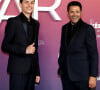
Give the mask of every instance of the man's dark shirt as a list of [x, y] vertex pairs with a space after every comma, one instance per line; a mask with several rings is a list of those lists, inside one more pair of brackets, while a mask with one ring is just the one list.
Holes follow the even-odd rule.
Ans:
[[68, 29], [69, 28], [68, 30], [67, 37], [67, 45], [69, 45], [71, 40], [75, 34], [79, 29], [78, 29], [80, 25], [81, 21], [81, 19], [74, 25], [72, 25], [70, 21]]

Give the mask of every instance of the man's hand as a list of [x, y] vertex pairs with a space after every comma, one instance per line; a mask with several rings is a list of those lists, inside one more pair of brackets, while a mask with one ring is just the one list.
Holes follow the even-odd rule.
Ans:
[[89, 88], [95, 88], [96, 86], [96, 77], [94, 77], [90, 76], [89, 79]]
[[36, 76], [35, 82], [38, 84], [40, 81], [40, 76]]
[[26, 54], [34, 54], [35, 52], [35, 46], [34, 48], [35, 43], [30, 44], [32, 45], [27, 46], [26, 50]]

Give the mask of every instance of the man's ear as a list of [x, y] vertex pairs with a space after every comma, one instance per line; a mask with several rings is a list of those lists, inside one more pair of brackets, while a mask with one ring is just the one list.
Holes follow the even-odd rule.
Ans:
[[81, 12], [81, 17], [82, 15], [82, 10]]
[[66, 13], [69, 18], [69, 12], [67, 10], [67, 13]]
[[22, 5], [19, 1], [19, 5], [21, 9], [22, 7]]

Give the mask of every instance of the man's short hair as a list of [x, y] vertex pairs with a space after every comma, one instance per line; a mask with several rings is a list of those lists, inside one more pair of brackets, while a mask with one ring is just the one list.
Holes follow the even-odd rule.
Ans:
[[69, 3], [67, 7], [67, 11], [69, 11], [70, 6], [79, 6], [81, 11], [82, 11], [82, 6], [80, 2], [76, 1], [73, 1], [69, 2]]
[[20, 0], [20, 2], [21, 4], [23, 0]]

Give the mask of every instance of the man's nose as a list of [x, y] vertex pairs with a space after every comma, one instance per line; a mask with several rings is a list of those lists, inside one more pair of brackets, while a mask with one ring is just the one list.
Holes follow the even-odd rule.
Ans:
[[76, 12], [73, 12], [73, 15], [76, 15]]

